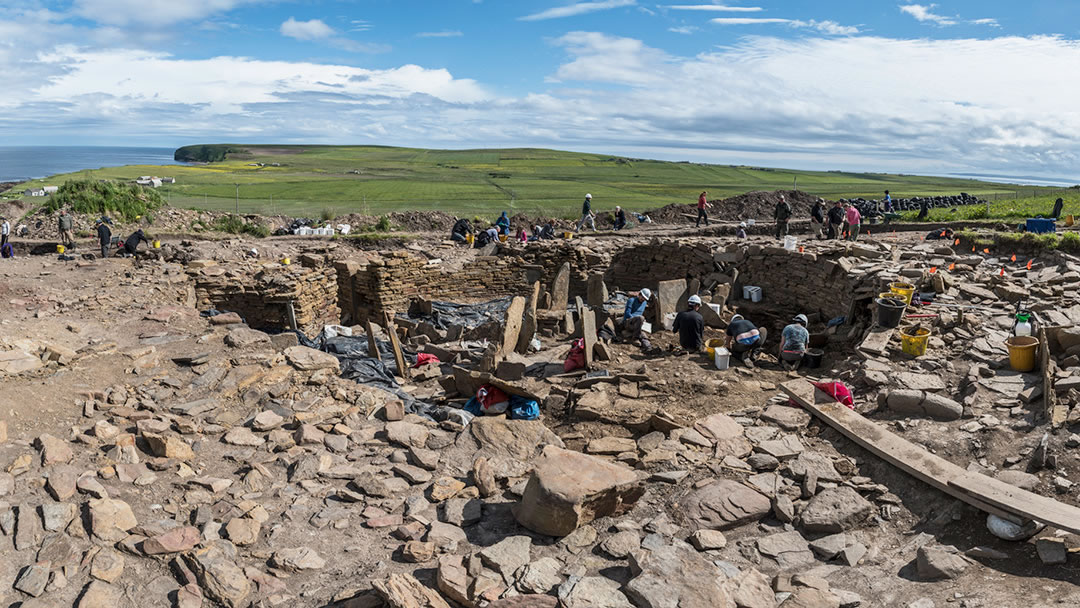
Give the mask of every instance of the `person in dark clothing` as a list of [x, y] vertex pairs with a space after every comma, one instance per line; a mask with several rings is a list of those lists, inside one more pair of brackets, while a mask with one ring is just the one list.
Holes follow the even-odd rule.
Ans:
[[451, 239], [455, 241], [463, 242], [467, 240], [466, 237], [473, 232], [471, 224], [468, 219], [462, 218], [457, 220], [452, 230]]
[[949, 228], [939, 228], [928, 233], [925, 238], [927, 240], [954, 240], [954, 232]]
[[825, 216], [825, 209], [823, 199], [818, 198], [811, 209], [811, 226], [818, 240], [825, 239], [824, 226], [826, 221]]
[[889, 190], [884, 191], [885, 196], [884, 201], [884, 211], [887, 213], [891, 213], [893, 210], [893, 205], [891, 197]]
[[136, 255], [138, 246], [141, 242], [145, 242], [149, 245], [149, 241], [144, 234], [142, 229], [139, 229], [127, 238], [124, 243], [124, 252], [131, 255]]
[[576, 228], [576, 232], [581, 232], [587, 224], [589, 225], [594, 232], [596, 231], [595, 222], [595, 217], [591, 209], [592, 194], [586, 194], [582, 209], [582, 216]]
[[829, 209], [827, 216], [828, 218], [828, 228], [827, 239], [838, 239], [841, 234], [841, 227], [845, 220], [845, 214], [841, 201], [836, 201], [833, 208]]
[[625, 227], [627, 222], [626, 219], [626, 214], [624, 210], [620, 206], [616, 206], [615, 218], [614, 225], [614, 230], [618, 231]]
[[763, 327], [757, 327], [751, 322], [745, 319], [742, 315], [736, 314], [732, 318], [726, 330], [726, 347], [748, 367], [754, 367], [754, 359], [765, 343], [767, 336], [767, 330]]
[[99, 240], [102, 258], [107, 258], [112, 235], [110, 229], [100, 218], [96, 223], [96, 229]]
[[920, 210], [917, 219], [925, 219], [928, 215], [928, 200], [924, 197], [920, 202]]
[[1054, 205], [1053, 210], [1051, 217], [1055, 219], [1061, 217], [1062, 212], [1064, 203], [1062, 198], [1057, 198]]
[[776, 238], [780, 239], [788, 234], [788, 222], [792, 214], [792, 210], [790, 204], [786, 201], [785, 197], [781, 195], [775, 209], [774, 216], [776, 223]]
[[678, 313], [673, 324], [673, 331], [678, 333], [681, 347], [691, 352], [699, 352], [704, 344], [703, 330], [704, 322], [702, 315], [698, 312], [702, 303], [700, 297], [695, 294], [690, 296], [688, 300], [688, 310]]
[[554, 220], [550, 220], [543, 226], [542, 226], [539, 234], [539, 238], [543, 240], [551, 240], [556, 238], [555, 228], [554, 224]]

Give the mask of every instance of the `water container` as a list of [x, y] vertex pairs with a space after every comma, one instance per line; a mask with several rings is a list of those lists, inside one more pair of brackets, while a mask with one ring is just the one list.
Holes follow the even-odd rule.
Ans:
[[724, 347], [719, 347], [714, 350], [714, 364], [718, 370], [725, 370], [729, 368], [730, 358], [730, 351]]
[[899, 297], [893, 297], [889, 298], [879, 298], [875, 300], [877, 307], [877, 325], [887, 328], [895, 328], [899, 326], [904, 314], [906, 307], [904, 300]]
[[1033, 336], [1033, 329], [1029, 314], [1020, 313], [1016, 315], [1016, 323], [1014, 326], [1014, 336]]
[[790, 251], [795, 251], [797, 243], [797, 237], [790, 235], [784, 237], [784, 241], [783, 247]]

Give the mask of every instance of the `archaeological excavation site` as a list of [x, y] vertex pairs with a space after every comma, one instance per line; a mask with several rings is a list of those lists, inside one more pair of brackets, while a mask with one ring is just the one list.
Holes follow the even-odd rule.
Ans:
[[[0, 266], [0, 608], [332, 607], [351, 608], [979, 608], [1079, 606], [1080, 459], [1080, 259], [1061, 251], [1012, 251], [900, 227], [852, 241], [734, 236], [736, 226], [723, 224], [697, 231], [658, 227], [468, 248], [436, 234], [394, 244], [288, 236], [253, 242], [169, 237], [131, 259], [21, 254]], [[700, 301], [704, 345], [687, 349], [672, 325]], [[744, 320], [761, 339], [745, 354], [727, 330]], [[800, 360], [787, 358], [801, 314], [808, 339]]]

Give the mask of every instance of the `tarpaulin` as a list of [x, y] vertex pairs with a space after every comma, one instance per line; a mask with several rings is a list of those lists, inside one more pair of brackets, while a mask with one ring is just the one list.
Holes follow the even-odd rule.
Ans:
[[438, 329], [444, 330], [454, 326], [461, 326], [467, 331], [477, 328], [492, 322], [503, 322], [512, 298], [506, 297], [482, 303], [472, 304], [462, 304], [434, 301], [430, 302], [431, 310], [431, 315], [421, 313], [414, 307], [406, 317], [411, 320], [426, 321]]

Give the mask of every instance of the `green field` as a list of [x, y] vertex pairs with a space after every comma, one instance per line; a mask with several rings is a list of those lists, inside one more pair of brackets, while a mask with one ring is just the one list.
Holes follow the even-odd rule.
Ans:
[[585, 192], [593, 193], [595, 209], [606, 210], [618, 204], [637, 212], [677, 202], [692, 203], [703, 188], [715, 199], [754, 190], [790, 189], [797, 182], [797, 188], [828, 198], [854, 197], [879, 198], [887, 188], [895, 198], [966, 192], [999, 201], [1016, 198], [1057, 196], [1061, 189], [1037, 188], [964, 179], [842, 172], [819, 172], [632, 159], [593, 154], [538, 149], [436, 150], [367, 146], [235, 146], [249, 151], [219, 163], [175, 166], [128, 166], [53, 176], [32, 184], [58, 185], [71, 178], [131, 180], [141, 175], [174, 176], [177, 184], [162, 186], [160, 192], [173, 206], [233, 210], [249, 213], [317, 216], [326, 211], [338, 214], [354, 212], [376, 215], [392, 211], [440, 210], [459, 216], [490, 215], [503, 210], [569, 217], [577, 215]]

